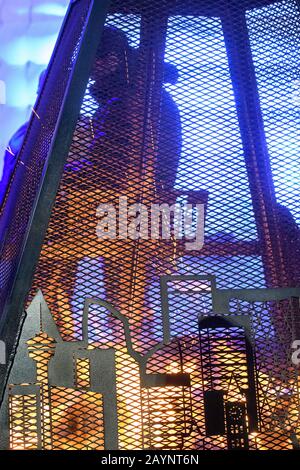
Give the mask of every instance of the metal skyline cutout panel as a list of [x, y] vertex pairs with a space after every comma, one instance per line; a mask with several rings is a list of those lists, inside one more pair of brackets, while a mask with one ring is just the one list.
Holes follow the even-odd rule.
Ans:
[[[128, 319], [104, 300], [93, 298], [86, 299], [82, 316], [82, 341], [73, 342], [63, 341], [42, 294], [38, 294], [29, 307], [0, 413], [1, 432], [1, 448], [20, 449], [94, 450], [109, 449], [199, 449], [291, 449], [300, 436], [299, 397], [299, 370], [292, 365], [290, 356], [284, 352], [296, 336], [291, 314], [292, 302], [299, 301], [300, 289], [223, 291], [215, 288], [215, 279], [206, 279], [202, 276], [177, 277], [167, 276], [161, 283], [179, 282], [186, 287], [185, 293], [191, 294], [188, 287], [209, 281], [212, 286], [209, 293], [213, 305], [219, 306], [226, 294], [228, 298], [227, 306], [223, 305], [222, 312], [200, 310], [189, 326], [196, 333], [171, 337], [168, 311], [164, 309], [160, 327], [168, 341], [156, 343], [141, 354], [134, 347]], [[273, 333], [268, 332], [268, 343], [262, 355], [261, 344], [261, 314], [268, 302], [275, 304], [285, 303], [286, 337], [279, 338]], [[112, 348], [111, 338], [97, 346], [89, 336], [89, 327], [93, 325], [93, 306], [101, 306], [111, 323], [120, 325]], [[170, 298], [163, 287], [161, 294], [162, 304], [168, 305]]]

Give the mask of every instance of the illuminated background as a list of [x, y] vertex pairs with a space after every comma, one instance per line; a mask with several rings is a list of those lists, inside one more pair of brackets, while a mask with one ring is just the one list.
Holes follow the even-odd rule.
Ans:
[[43, 0], [0, 0], [0, 79], [6, 83], [6, 104], [0, 104], [0, 174], [2, 174], [3, 154], [6, 146], [11, 136], [20, 125], [27, 121], [31, 112], [31, 107], [35, 101], [39, 75], [48, 63], [69, 2], [68, 0], [47, 1]]

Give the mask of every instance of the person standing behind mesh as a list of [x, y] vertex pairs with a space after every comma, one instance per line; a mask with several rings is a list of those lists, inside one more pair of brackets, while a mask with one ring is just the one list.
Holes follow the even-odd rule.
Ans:
[[[90, 87], [90, 93], [99, 104], [99, 108], [93, 119], [95, 131], [95, 138], [92, 147], [95, 151], [91, 153], [97, 161], [97, 154], [102, 161], [98, 161], [98, 168], [105, 178], [105, 185], [116, 187], [119, 182], [123, 180], [126, 173], [128, 162], [125, 151], [120, 155], [120, 149], [126, 148], [131, 130], [128, 118], [128, 104], [130, 97], [134, 94], [137, 51], [129, 46], [125, 33], [117, 28], [105, 27], [102, 38], [101, 45], [97, 52], [96, 59], [91, 77], [94, 82]], [[163, 86], [161, 94], [161, 108], [159, 122], [158, 143], [157, 156], [155, 166], [155, 180], [157, 188], [166, 190], [174, 188], [179, 164], [182, 143], [180, 114], [177, 106], [170, 93]], [[178, 72], [174, 65], [164, 63], [164, 83], [175, 84], [178, 78]], [[101, 150], [106, 154], [106, 158], [102, 159]]]
[[[63, 263], [54, 262], [52, 258], [41, 257], [40, 270], [37, 277], [50, 309], [55, 315], [64, 337], [72, 337], [77, 327], [76, 322], [82, 310], [82, 291], [86, 297], [94, 295], [88, 278], [92, 271], [99, 281], [104, 277], [105, 298], [121, 311], [123, 305], [128, 304], [128, 296], [131, 292], [133, 279], [132, 264], [132, 246], [128, 246], [121, 253], [113, 240], [100, 240], [96, 234], [97, 219], [95, 215], [99, 204], [117, 202], [119, 196], [126, 195], [131, 196], [128, 186], [133, 184], [140, 191], [141, 178], [133, 181], [128, 174], [129, 162], [132, 155], [139, 157], [131, 147], [135, 136], [135, 116], [130, 118], [131, 104], [135, 102], [135, 52], [129, 46], [127, 38], [123, 31], [109, 27], [105, 27], [90, 76], [89, 94], [95, 99], [91, 109], [95, 110], [91, 119], [82, 114], [79, 119], [65, 168], [65, 170], [49, 227], [47, 240], [53, 251], [65, 254]], [[163, 90], [164, 97], [159, 129], [160, 133], [155, 172], [156, 185], [160, 187], [164, 185], [174, 188], [180, 154], [181, 142], [181, 133], [178, 109], [169, 94]], [[79, 280], [78, 267], [83, 259], [85, 264], [85, 278]], [[146, 268], [143, 268], [139, 279], [140, 283], [145, 284]], [[99, 264], [96, 268], [89, 256], [97, 256]], [[136, 121], [142, 121], [144, 109], [137, 117]], [[142, 305], [144, 292], [138, 296]], [[138, 139], [142, 140], [140, 133]]]

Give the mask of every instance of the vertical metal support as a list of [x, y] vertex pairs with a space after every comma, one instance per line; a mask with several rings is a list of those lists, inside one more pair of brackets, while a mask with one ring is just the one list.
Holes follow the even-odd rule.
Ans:
[[160, 292], [161, 300], [162, 316], [163, 336], [163, 340], [165, 344], [169, 343], [171, 338], [170, 329], [170, 314], [169, 310], [168, 291], [168, 280], [170, 280], [170, 276], [162, 276], [160, 279]]
[[258, 413], [258, 409], [256, 389], [257, 370], [254, 351], [246, 330], [245, 330], [245, 338], [246, 354], [247, 366], [248, 386], [248, 390], [246, 391], [246, 395], [247, 411], [248, 419], [249, 433], [256, 432], [258, 431], [259, 420]]
[[236, 105], [250, 188], [258, 233], [262, 248], [262, 253], [267, 287], [283, 287], [287, 285], [287, 280], [279, 232], [276, 221], [276, 200], [271, 169], [266, 141], [257, 85], [246, 21], [245, 12], [236, 0], [228, 0], [226, 10], [222, 19], [222, 23]]

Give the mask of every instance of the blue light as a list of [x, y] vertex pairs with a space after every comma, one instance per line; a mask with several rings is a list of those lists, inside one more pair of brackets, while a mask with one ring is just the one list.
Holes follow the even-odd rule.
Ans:
[[[178, 17], [169, 18], [165, 60], [175, 65], [179, 73], [179, 79], [176, 84], [167, 86], [181, 113], [183, 146], [176, 184], [178, 189], [199, 189], [208, 190], [209, 194], [207, 225], [209, 234], [220, 232], [234, 233], [236, 239], [249, 240], [257, 238], [256, 230], [241, 139], [221, 22], [218, 18], [190, 17]], [[193, 178], [189, 178], [192, 170]]]
[[[58, 2], [48, 2], [41, 4], [33, 5], [32, 11], [31, 14], [40, 14], [49, 16], [53, 16], [64, 17], [66, 10], [67, 5], [68, 7], [69, 1], [70, 0], [61, 0]], [[29, 10], [28, 6], [24, 6], [20, 7], [16, 7], [16, 14], [21, 15], [28, 15], [29, 11]]]
[[62, 6], [61, 4], [52, 2], [39, 5], [34, 8], [34, 13], [45, 14], [43, 15], [52, 16], [64, 17], [66, 9], [66, 7], [69, 3], [68, 0], [64, 0]]
[[57, 37], [57, 33], [52, 35], [44, 35], [39, 37], [31, 36], [22, 36], [12, 41], [5, 47], [1, 50], [1, 57], [7, 64], [20, 66], [24, 65], [29, 61], [39, 64], [45, 65], [49, 62]]

